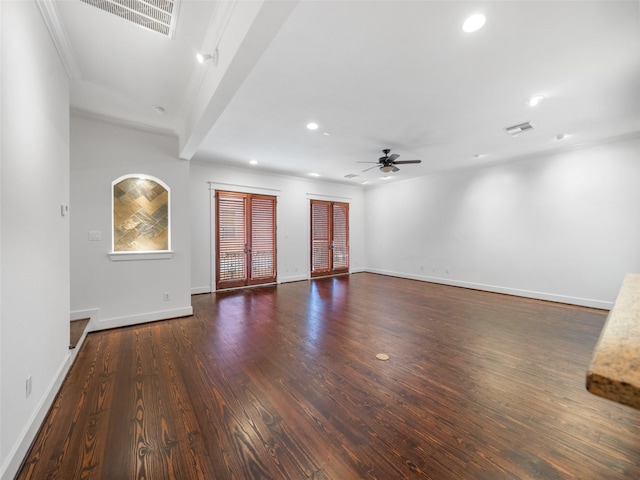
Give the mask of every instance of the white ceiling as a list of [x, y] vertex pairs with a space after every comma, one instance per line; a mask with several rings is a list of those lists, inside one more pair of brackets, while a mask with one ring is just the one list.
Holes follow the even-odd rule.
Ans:
[[[188, 158], [305, 177], [315, 171], [324, 180], [376, 184], [384, 174], [360, 162], [377, 160], [383, 148], [391, 148], [402, 160], [423, 159], [421, 165], [404, 165], [392, 178], [405, 179], [440, 171], [513, 160], [541, 152], [594, 143], [640, 131], [640, 2], [636, 1], [318, 1], [301, 1], [265, 36], [259, 49], [248, 43], [238, 50], [239, 57], [252, 50], [251, 63], [223, 98], [224, 104], [210, 121]], [[229, 65], [224, 62], [199, 65], [194, 54], [235, 34], [228, 19], [246, 7], [248, 0], [214, 2], [181, 0], [175, 40], [169, 39], [75, 0], [55, 3], [70, 45], [73, 108], [141, 125], [150, 125], [186, 136], [194, 119], [188, 120], [206, 76]], [[483, 30], [465, 34], [460, 27], [467, 16], [480, 11], [488, 18]], [[503, 128], [530, 120], [535, 129], [512, 138]], [[536, 108], [525, 103], [535, 93], [547, 96]], [[312, 120], [321, 128], [312, 132], [305, 127]], [[162, 116], [153, 111], [154, 104], [166, 109]], [[255, 21], [264, 31], [268, 26], [264, 18]], [[353, 180], [344, 179], [347, 174], [359, 174]], [[251, 159], [259, 161], [257, 167], [248, 166]]]
[[[148, 125], [176, 132], [189, 98], [189, 85], [198, 65], [195, 61], [195, 55], [200, 49], [217, 3], [205, 1], [184, 1], [180, 3], [175, 38], [171, 39], [158, 33], [148, 30], [77, 0], [64, 0], [54, 2], [71, 45], [71, 55], [77, 68], [72, 73], [71, 96], [72, 107], [141, 125]], [[154, 105], [165, 108], [165, 113], [160, 115], [153, 110]]]

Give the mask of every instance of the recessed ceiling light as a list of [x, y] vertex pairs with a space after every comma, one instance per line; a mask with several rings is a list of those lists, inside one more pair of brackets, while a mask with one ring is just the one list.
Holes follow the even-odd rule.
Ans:
[[306, 127], [310, 130], [317, 130], [318, 128], [318, 124], [311, 122], [312, 123], [308, 123]]
[[568, 135], [564, 134], [559, 134], [555, 136], [555, 140], [559, 141], [564, 139]]
[[462, 26], [464, 32], [470, 33], [474, 32], [482, 28], [486, 21], [486, 17], [481, 14], [474, 14], [466, 19]]
[[535, 95], [528, 100], [527, 104], [532, 107], [538, 105], [541, 101], [545, 99], [545, 96], [543, 95]]
[[323, 135], [325, 136], [329, 136], [332, 134], [329, 132], [324, 132]]
[[154, 107], [153, 105], [153, 110], [159, 115], [160, 115], [164, 114], [165, 110], [162, 106], [156, 105]]
[[307, 174], [312, 177], [317, 177], [321, 176], [317, 173], [312, 172], [312, 173]]
[[258, 161], [254, 159], [253, 159], [248, 162], [252, 165], [257, 165], [258, 163]]

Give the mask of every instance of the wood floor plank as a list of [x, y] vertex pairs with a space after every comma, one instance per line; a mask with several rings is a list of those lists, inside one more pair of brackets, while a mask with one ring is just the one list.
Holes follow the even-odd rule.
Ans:
[[[370, 274], [358, 274], [289, 284], [193, 296], [194, 316], [89, 334], [21, 469], [17, 479], [256, 479], [430, 479], [434, 480], [559, 479], [611, 480], [640, 478], [640, 412], [589, 394], [584, 387], [585, 373], [607, 312], [597, 310]], [[388, 353], [389, 361], [376, 360], [375, 353]]]
[[91, 318], [83, 318], [85, 319], [72, 320], [70, 323], [70, 343], [69, 348], [71, 349], [76, 347], [86, 328]]

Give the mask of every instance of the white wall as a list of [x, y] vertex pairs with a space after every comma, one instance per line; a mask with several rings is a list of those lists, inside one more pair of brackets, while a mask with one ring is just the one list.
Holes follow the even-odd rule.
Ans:
[[366, 194], [367, 267], [370, 271], [601, 308], [610, 308], [626, 272], [640, 272], [640, 139], [636, 138], [597, 146], [556, 153], [485, 168], [435, 175], [369, 190]]
[[[1, 1], [1, 83], [2, 149], [0, 261], [2, 265], [0, 299], [1, 330], [0, 359], [0, 478], [13, 478], [69, 366], [69, 216], [61, 216], [61, 205], [69, 204], [69, 85], [68, 78], [36, 4], [31, 1]], [[32, 393], [27, 399], [25, 388], [27, 376], [32, 377]]]
[[[177, 138], [117, 125], [74, 114], [71, 120], [71, 206], [72, 210], [71, 233], [71, 308], [73, 317], [91, 316], [90, 330], [95, 330], [191, 314], [190, 289], [189, 190], [189, 164], [177, 158]], [[166, 183], [170, 188], [171, 202], [170, 209], [173, 258], [129, 261], [112, 261], [108, 255], [112, 247], [112, 181], [126, 174], [144, 174], [154, 176]], [[102, 241], [89, 241], [89, 231], [100, 231]], [[170, 292], [170, 301], [164, 301], [164, 292]]]
[[191, 245], [192, 253], [191, 282], [193, 294], [212, 291], [212, 280], [215, 276], [212, 264], [212, 198], [215, 192], [210, 189], [210, 181], [215, 189], [277, 195], [277, 265], [279, 283], [307, 279], [309, 275], [309, 198], [348, 202], [350, 206], [350, 264], [352, 272], [364, 270], [364, 190], [358, 187], [263, 173], [248, 169], [238, 169], [208, 164], [204, 162], [191, 161]]

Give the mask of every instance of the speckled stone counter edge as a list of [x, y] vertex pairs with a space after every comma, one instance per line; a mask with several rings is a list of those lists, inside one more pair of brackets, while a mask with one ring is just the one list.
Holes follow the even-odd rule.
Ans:
[[625, 405], [640, 409], [640, 274], [627, 274], [625, 278], [615, 303], [603, 328], [594, 351], [594, 355], [586, 379], [586, 386], [588, 391], [594, 394]]

